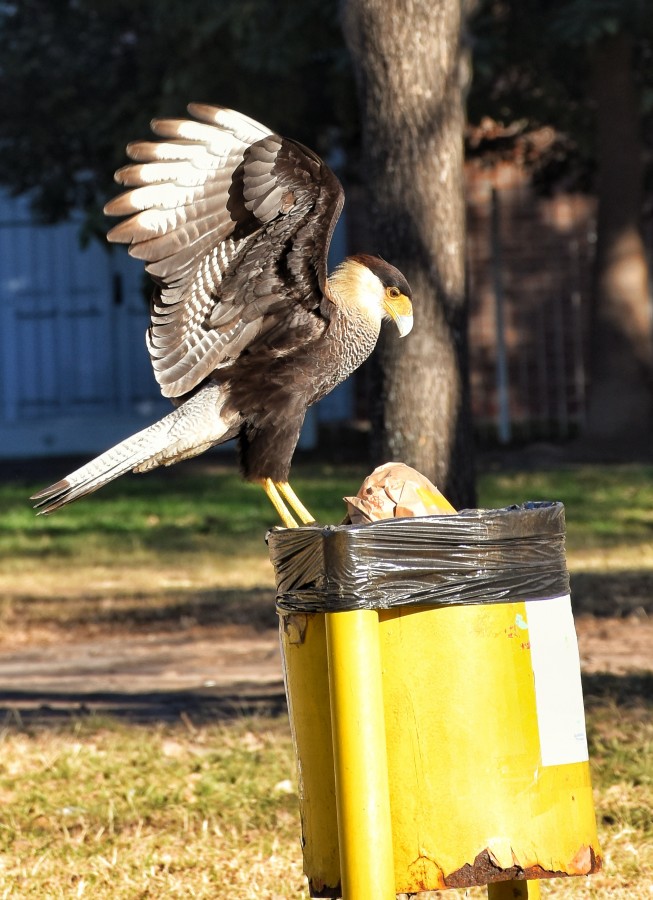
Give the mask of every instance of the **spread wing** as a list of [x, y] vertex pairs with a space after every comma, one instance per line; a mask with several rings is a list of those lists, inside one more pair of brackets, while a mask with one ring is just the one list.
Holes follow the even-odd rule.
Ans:
[[330, 239], [343, 203], [343, 190], [337, 178], [313, 152], [239, 113], [220, 108], [191, 103], [188, 108], [195, 120], [154, 120], [152, 129], [163, 141], [131, 143], [126, 150], [133, 163], [117, 171], [115, 180], [132, 188], [106, 204], [105, 213], [129, 217], [110, 230], [108, 240], [128, 243], [130, 254], [144, 261], [157, 286], [147, 341], [155, 374], [165, 397], [178, 397], [186, 394], [217, 369], [227, 367], [245, 351], [264, 345], [268, 354], [285, 355], [324, 333], [332, 308], [327, 289], [326, 260]]

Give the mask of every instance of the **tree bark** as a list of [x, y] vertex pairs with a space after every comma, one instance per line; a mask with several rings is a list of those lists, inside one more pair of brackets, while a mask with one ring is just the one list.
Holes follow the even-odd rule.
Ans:
[[456, 506], [472, 506], [475, 501], [472, 433], [467, 376], [467, 307], [465, 289], [465, 219], [463, 193], [463, 55], [461, 51], [461, 0], [344, 0], [343, 25], [357, 80], [363, 125], [363, 154], [374, 245], [371, 249], [402, 269], [413, 290], [415, 326], [411, 335], [399, 342], [394, 335], [383, 337], [379, 351], [383, 379], [378, 395], [382, 459], [404, 461], [431, 478]]
[[653, 353], [648, 266], [640, 228], [643, 170], [639, 107], [633, 75], [631, 38], [624, 32], [604, 38], [594, 45], [591, 52], [591, 88], [596, 110], [598, 174], [598, 217], [591, 345], [591, 382], [586, 435], [612, 445], [650, 445], [653, 434]]

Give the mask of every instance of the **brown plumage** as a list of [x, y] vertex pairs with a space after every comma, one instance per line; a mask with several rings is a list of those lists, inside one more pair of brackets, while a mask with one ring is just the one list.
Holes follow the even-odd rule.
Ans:
[[348, 258], [327, 279], [326, 260], [330, 239], [343, 204], [343, 189], [332, 171], [311, 151], [234, 111], [192, 103], [188, 109], [195, 120], [154, 120], [151, 128], [162, 141], [131, 143], [126, 150], [133, 163], [117, 171], [115, 180], [131, 188], [106, 204], [107, 214], [127, 217], [107, 234], [110, 241], [128, 243], [130, 254], [143, 260], [156, 285], [146, 341], [158, 383], [177, 408], [169, 415], [111, 449], [61, 481], [35, 495], [41, 513], [49, 513], [130, 470], [140, 472], [199, 454], [214, 445], [238, 436], [243, 475], [263, 485], [286, 525], [295, 524], [279, 492], [304, 522], [312, 519], [288, 486], [290, 463], [308, 406], [323, 397], [366, 359], [377, 341], [382, 319], [392, 317], [403, 336], [412, 326], [410, 290], [400, 271], [376, 257], [361, 255]]

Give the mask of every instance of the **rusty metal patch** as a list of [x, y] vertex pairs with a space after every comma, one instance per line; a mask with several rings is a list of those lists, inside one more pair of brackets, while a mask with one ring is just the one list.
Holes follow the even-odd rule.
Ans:
[[[478, 854], [472, 864], [466, 864], [443, 878], [443, 889], [483, 886], [491, 883], [512, 880], [531, 880], [594, 874], [601, 870], [602, 864], [601, 858], [592, 847], [582, 846], [574, 857], [570, 864], [569, 871], [547, 870], [538, 865], [523, 868], [517, 864], [507, 868], [502, 868], [494, 862], [490, 853], [487, 849]], [[309, 881], [310, 897], [315, 898], [324, 898], [330, 900], [341, 897], [340, 885], [328, 886]], [[424, 900], [428, 897], [437, 895], [440, 890], [418, 890], [417, 892], [397, 893], [397, 900]]]
[[507, 868], [502, 868], [493, 861], [488, 850], [483, 851], [477, 855], [472, 865], [466, 864], [459, 869], [445, 876], [445, 883], [448, 888], [483, 885], [498, 881], [513, 880], [544, 879], [558, 877], [567, 877], [571, 874], [593, 874], [601, 869], [601, 859], [591, 847], [581, 847], [574, 859], [582, 858], [587, 866], [582, 873], [576, 865], [573, 872], [568, 872], [556, 870], [547, 870], [538, 865], [523, 868], [517, 864]]
[[[502, 868], [494, 862], [489, 851], [485, 849], [475, 857], [473, 864], [466, 864], [450, 874], [444, 876], [445, 888], [464, 888], [474, 886], [482, 886], [490, 883], [511, 880], [547, 879], [557, 877], [568, 877], [572, 875], [587, 875], [597, 873], [601, 868], [601, 857], [590, 847], [582, 846], [572, 861], [569, 871], [547, 870], [538, 865], [523, 868], [517, 864], [507, 868]], [[402, 893], [397, 895], [397, 900], [407, 900], [437, 893], [433, 891], [419, 891], [415, 893]]]

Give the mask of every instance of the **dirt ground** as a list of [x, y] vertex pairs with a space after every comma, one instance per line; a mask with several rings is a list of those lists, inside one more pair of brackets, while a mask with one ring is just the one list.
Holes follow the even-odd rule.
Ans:
[[589, 674], [604, 672], [616, 675], [623, 675], [635, 672], [653, 672], [653, 618], [640, 614], [621, 619], [581, 616], [576, 619], [576, 628], [578, 637], [582, 671]]
[[[285, 708], [282, 670], [277, 633], [274, 629], [257, 630], [245, 625], [226, 625], [142, 634], [116, 634], [102, 639], [89, 637], [0, 652], [0, 716], [19, 722], [48, 720], [82, 714], [105, 713], [137, 720], [186, 718], [190, 721], [254, 713], [281, 714]], [[616, 676], [653, 672], [653, 618], [640, 611], [622, 619], [580, 614], [576, 621], [583, 674], [605, 673]]]

